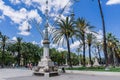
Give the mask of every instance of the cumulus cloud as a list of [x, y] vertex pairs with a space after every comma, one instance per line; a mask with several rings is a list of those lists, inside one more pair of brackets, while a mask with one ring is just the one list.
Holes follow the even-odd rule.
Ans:
[[[9, 0], [13, 6], [14, 5], [25, 4], [27, 8], [23, 7], [19, 7], [19, 11], [17, 8], [17, 10], [10, 6], [11, 5], [6, 5], [4, 0], [0, 0], [0, 11], [2, 12], [2, 16], [0, 16], [0, 19], [2, 19], [6, 16], [10, 18], [12, 22], [13, 23], [18, 24], [18, 29], [21, 31], [17, 34], [25, 35], [29, 35], [31, 33], [27, 32], [26, 31], [26, 30], [29, 25], [31, 29], [33, 27], [27, 22], [31, 19], [35, 19], [38, 22], [42, 22], [42, 18], [40, 18], [44, 16], [40, 16], [38, 12], [39, 10], [43, 15], [45, 14], [46, 4], [46, 0]], [[68, 11], [69, 13], [71, 9], [70, 8], [70, 7], [72, 4], [73, 3], [68, 1], [70, 0], [48, 0], [49, 2], [48, 6], [49, 12], [50, 19], [51, 17], [54, 20], [56, 20], [56, 16], [60, 17], [64, 18], [65, 16], [63, 15], [68, 14]], [[59, 15], [61, 11], [65, 6], [67, 3], [67, 6], [63, 14], [60, 16]], [[28, 7], [33, 7], [33, 9], [27, 10]]]
[[[60, 17], [64, 18], [64, 14], [65, 14], [69, 13], [71, 9], [70, 8], [71, 4], [72, 6], [72, 2], [70, 2], [70, 0], [48, 0], [49, 3], [48, 4], [49, 16], [55, 20], [56, 20], [56, 17]], [[46, 0], [22, 0], [23, 3], [29, 6], [33, 6], [38, 9], [44, 14], [45, 14], [46, 4]], [[59, 15], [61, 11], [65, 6], [66, 5], [67, 5], [65, 9], [65, 10], [61, 16], [59, 16]]]
[[96, 37], [97, 41], [100, 41], [100, 43], [103, 39], [103, 32], [104, 31], [100, 30], [96, 33], [98, 34], [94, 33], [92, 34]]
[[13, 4], [18, 4], [22, 1], [19, 0], [8, 0]]
[[19, 32], [18, 34], [26, 36], [30, 35], [30, 32], [24, 31]]
[[25, 31], [28, 29], [28, 25], [29, 26], [31, 30], [31, 27], [29, 23], [28, 22], [29, 19], [34, 19], [38, 22], [41, 22], [42, 20], [37, 11], [38, 10], [35, 10], [27, 11], [26, 8], [21, 8], [20, 10], [16, 10], [11, 7], [7, 5], [5, 5], [4, 1], [1, 0], [0, 3], [0, 10], [2, 11], [3, 15], [2, 17], [6, 16], [10, 18], [12, 22], [19, 25], [18, 29], [20, 30], [20, 33], [17, 34], [28, 36], [26, 35], [30, 35], [30, 32]]
[[56, 48], [58, 46], [56, 44], [52, 44], [51, 42], [50, 47], [52, 48]]
[[81, 42], [77, 41], [72, 44], [70, 46], [71, 49], [75, 49], [79, 47], [80, 43]]
[[62, 48], [64, 47], [60, 47], [56, 49], [61, 52], [62, 51], [67, 51], [67, 49]]
[[17, 41], [17, 37], [14, 36], [12, 39], [12, 40]]
[[32, 44], [39, 45], [40, 45], [40, 42], [32, 41]]
[[4, 16], [2, 15], [1, 14], [0, 19], [4, 19]]
[[43, 40], [41, 40], [40, 45], [43, 46]]
[[107, 0], [109, 1], [105, 4], [108, 5], [119, 4], [120, 4], [120, 0]]

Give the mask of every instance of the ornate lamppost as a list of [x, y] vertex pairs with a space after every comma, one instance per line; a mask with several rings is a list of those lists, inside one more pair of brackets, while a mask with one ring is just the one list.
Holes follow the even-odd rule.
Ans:
[[58, 75], [57, 68], [55, 68], [54, 64], [50, 58], [49, 55], [49, 44], [50, 44], [48, 36], [48, 29], [49, 25], [48, 18], [49, 17], [48, 14], [48, 0], [46, 0], [46, 6], [47, 4], [46, 8], [45, 13], [46, 11], [45, 15], [46, 17], [45, 30], [43, 44], [43, 56], [41, 60], [42, 61], [39, 61], [38, 65], [34, 73], [36, 75], [49, 76], [54, 76]]

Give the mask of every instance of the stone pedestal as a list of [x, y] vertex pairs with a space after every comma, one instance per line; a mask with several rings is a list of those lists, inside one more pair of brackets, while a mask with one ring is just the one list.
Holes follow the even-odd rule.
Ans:
[[37, 67], [34, 72], [35, 75], [44, 76], [46, 77], [47, 75], [47, 77], [56, 76], [58, 75], [58, 71], [56, 67], [55, 68], [54, 63], [50, 60], [52, 59], [43, 58], [43, 60], [42, 58], [40, 62], [39, 62]]
[[97, 57], [95, 57], [95, 60], [93, 66], [94, 66], [96, 67], [101, 65], [99, 63]]
[[87, 67], [91, 67], [90, 62], [89, 64], [88, 62]]

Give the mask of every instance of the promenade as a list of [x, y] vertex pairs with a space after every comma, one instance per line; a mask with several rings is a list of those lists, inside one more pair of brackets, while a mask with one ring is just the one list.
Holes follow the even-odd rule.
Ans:
[[22, 69], [0, 69], [0, 80], [120, 80], [120, 73], [111, 73], [107, 72], [109, 73], [102, 72], [104, 73], [98, 72], [81, 71], [77, 72], [79, 71], [71, 71], [73, 72], [67, 71], [67, 73], [60, 73], [60, 74], [59, 76], [51, 77], [50, 78], [37, 76], [33, 75], [33, 71], [32, 70]]

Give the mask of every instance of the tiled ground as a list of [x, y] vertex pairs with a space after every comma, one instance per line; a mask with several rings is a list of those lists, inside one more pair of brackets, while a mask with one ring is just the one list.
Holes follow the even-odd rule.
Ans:
[[61, 74], [58, 76], [47, 78], [38, 76], [34, 76], [33, 73], [34, 72], [30, 70], [16, 69], [0, 69], [0, 80], [120, 80], [120, 76], [107, 76], [93, 75], [78, 74], [67, 73]]

